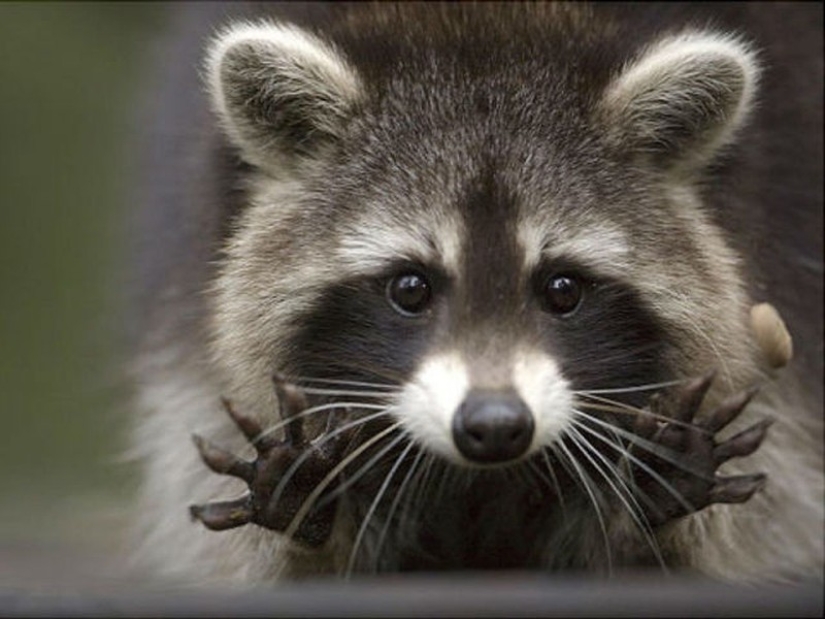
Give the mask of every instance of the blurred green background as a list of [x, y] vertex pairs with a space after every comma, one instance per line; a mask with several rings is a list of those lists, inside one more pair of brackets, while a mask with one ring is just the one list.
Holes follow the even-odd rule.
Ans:
[[126, 420], [116, 352], [118, 339], [115, 299], [117, 250], [125, 233], [122, 218], [127, 208], [135, 118], [148, 72], [149, 48], [165, 28], [168, 6], [160, 3], [92, 3], [0, 2], [0, 295], [0, 396], [2, 403], [0, 434], [0, 586], [13, 577], [8, 552], [31, 556], [39, 546], [98, 544], [115, 530], [132, 485], [130, 466], [120, 461]]

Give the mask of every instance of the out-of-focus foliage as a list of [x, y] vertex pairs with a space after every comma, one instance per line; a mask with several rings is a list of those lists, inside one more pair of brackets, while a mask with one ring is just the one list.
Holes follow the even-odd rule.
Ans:
[[111, 291], [117, 276], [112, 269], [123, 232], [118, 229], [126, 208], [134, 117], [148, 67], [146, 51], [166, 24], [166, 5], [154, 3], [0, 3], [0, 402], [0, 540], [49, 534], [66, 504], [83, 496], [116, 497], [129, 488], [128, 468], [115, 462], [122, 447], [123, 416], [114, 351], [117, 338]]

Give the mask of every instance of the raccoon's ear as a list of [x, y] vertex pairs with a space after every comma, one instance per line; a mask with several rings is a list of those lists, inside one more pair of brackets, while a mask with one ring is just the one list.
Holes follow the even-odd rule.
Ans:
[[704, 32], [690, 32], [668, 37], [649, 47], [638, 57], [627, 65], [609, 85], [602, 99], [600, 109], [607, 124], [608, 134], [648, 157], [654, 166], [667, 170], [679, 169], [689, 171], [705, 164], [730, 140], [752, 107], [758, 72], [755, 54], [748, 45], [734, 37]]
[[240, 149], [242, 157], [251, 164], [273, 171], [293, 163], [297, 157], [314, 155], [326, 144], [340, 136], [348, 118], [361, 93], [360, 82], [356, 73], [333, 47], [312, 34], [292, 25], [265, 22], [253, 24], [244, 23], [231, 26], [216, 37], [207, 53], [206, 76], [213, 105], [229, 140]]

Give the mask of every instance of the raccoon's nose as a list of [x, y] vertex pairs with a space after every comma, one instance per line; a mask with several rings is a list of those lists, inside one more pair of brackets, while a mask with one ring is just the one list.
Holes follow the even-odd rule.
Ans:
[[515, 392], [471, 391], [460, 406], [453, 419], [452, 430], [454, 442], [460, 453], [473, 462], [486, 463], [503, 462], [517, 458], [525, 453], [531, 444], [534, 428], [533, 416], [526, 405]]

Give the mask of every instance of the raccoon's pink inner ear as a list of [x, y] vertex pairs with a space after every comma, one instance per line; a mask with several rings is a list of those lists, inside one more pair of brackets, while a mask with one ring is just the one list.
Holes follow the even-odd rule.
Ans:
[[610, 136], [622, 146], [635, 150], [647, 158], [655, 167], [690, 171], [705, 164], [726, 144], [730, 142], [752, 107], [758, 72], [755, 54], [746, 43], [730, 36], [704, 32], [690, 32], [668, 37], [649, 47], [623, 68], [606, 89], [598, 110]]
[[296, 158], [315, 156], [326, 143], [339, 137], [362, 91], [357, 74], [334, 48], [315, 36], [292, 25], [265, 22], [256, 24], [245, 23], [233, 25], [215, 38], [207, 54], [206, 74], [212, 102], [227, 136], [248, 163], [273, 171], [289, 169]]

